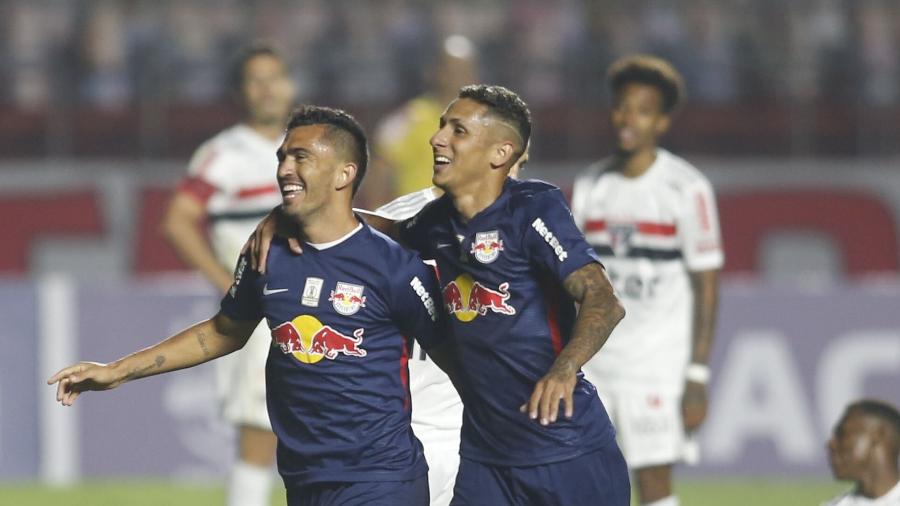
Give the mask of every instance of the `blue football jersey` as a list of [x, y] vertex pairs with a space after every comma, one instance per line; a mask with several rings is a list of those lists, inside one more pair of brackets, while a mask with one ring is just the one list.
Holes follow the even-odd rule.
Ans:
[[606, 446], [614, 437], [614, 430], [594, 387], [579, 373], [574, 395], [574, 417], [568, 420], [561, 414], [555, 423], [544, 427], [518, 410], [528, 401], [538, 380], [544, 376], [571, 336], [576, 312], [574, 303], [561, 284], [570, 273], [599, 259], [575, 225], [560, 189], [540, 181], [507, 180], [500, 198], [467, 222], [462, 221], [448, 196], [444, 196], [401, 225], [401, 241], [437, 262], [448, 328], [462, 369], [464, 413], [460, 454], [467, 458], [491, 464], [519, 466], [566, 460]]
[[276, 239], [270, 248], [266, 275], [261, 275], [247, 266], [246, 258], [239, 259], [234, 285], [221, 304], [222, 312], [235, 320], [258, 320], [265, 316], [272, 333], [272, 345], [266, 366], [268, 412], [278, 441], [277, 463], [286, 486], [301, 486], [315, 482], [403, 481], [413, 479], [428, 472], [420, 443], [411, 430], [407, 359], [412, 335], [426, 350], [439, 343], [440, 295], [433, 268], [423, 263], [419, 256], [363, 224], [354, 233], [337, 244], [320, 250], [307, 244], [302, 255], [293, 255], [284, 241]]

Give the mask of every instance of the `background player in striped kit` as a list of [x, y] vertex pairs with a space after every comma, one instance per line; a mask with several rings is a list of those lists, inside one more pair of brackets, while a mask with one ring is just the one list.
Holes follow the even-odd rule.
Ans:
[[[281, 143], [287, 118], [294, 99], [294, 88], [283, 60], [272, 46], [254, 45], [243, 49], [238, 55], [233, 70], [233, 85], [244, 112], [242, 121], [218, 134], [200, 146], [192, 157], [187, 174], [173, 196], [161, 225], [164, 235], [185, 262], [200, 272], [224, 294], [233, 281], [232, 271], [243, 243], [261, 217], [282, 200], [272, 170], [273, 154]], [[270, 492], [276, 440], [272, 433], [266, 409], [264, 368], [270, 340], [266, 327], [261, 324], [244, 349], [217, 362], [217, 388], [221, 399], [224, 418], [238, 429], [238, 459], [233, 468], [227, 484], [226, 501], [229, 506], [261, 506], [267, 504]], [[209, 240], [201, 229], [204, 220], [209, 222]]]
[[616, 136], [616, 154], [585, 170], [574, 182], [572, 210], [577, 223], [599, 255], [628, 312], [600, 353], [585, 365], [585, 373], [596, 386], [616, 425], [620, 444], [631, 469], [635, 472], [641, 504], [677, 506], [678, 501], [671, 491], [672, 464], [691, 456], [684, 433], [698, 429], [707, 412], [706, 384], [709, 378], [708, 361], [713, 339], [717, 299], [717, 276], [723, 262], [715, 200], [710, 183], [694, 166], [658, 146], [658, 139], [669, 129], [672, 114], [683, 98], [683, 78], [666, 61], [649, 56], [634, 56], [619, 60], [609, 69], [608, 80], [614, 98], [611, 120]]

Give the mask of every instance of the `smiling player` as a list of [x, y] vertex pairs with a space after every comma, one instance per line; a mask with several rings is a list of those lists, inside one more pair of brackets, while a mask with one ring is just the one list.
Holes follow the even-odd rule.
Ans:
[[283, 199], [282, 210], [306, 245], [302, 257], [291, 254], [284, 243], [277, 240], [270, 253], [268, 274], [261, 275], [248, 267], [246, 256], [239, 259], [232, 286], [215, 316], [159, 343], [109, 364], [83, 362], [63, 369], [47, 381], [58, 384], [57, 399], [70, 406], [83, 391], [112, 389], [128, 381], [197, 365], [232, 352], [243, 346], [261, 318], [267, 321], [272, 337], [266, 369], [268, 407], [273, 429], [278, 438], [278, 469], [285, 483], [289, 505], [428, 505], [429, 495], [426, 464], [421, 445], [410, 428], [410, 406], [407, 365], [410, 335], [415, 337], [437, 363], [445, 364], [439, 345], [440, 295], [432, 269], [417, 256], [358, 220], [350, 204], [364, 176], [368, 158], [365, 135], [356, 121], [343, 111], [309, 105], [291, 116], [284, 141], [278, 150], [278, 179]]

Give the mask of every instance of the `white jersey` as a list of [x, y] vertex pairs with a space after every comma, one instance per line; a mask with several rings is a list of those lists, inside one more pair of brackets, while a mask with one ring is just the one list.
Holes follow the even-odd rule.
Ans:
[[[410, 388], [412, 400], [412, 422], [414, 431], [418, 435], [424, 430], [446, 430], [454, 433], [457, 440], [462, 421], [462, 403], [448, 376], [430, 360], [416, 342], [409, 358], [410, 380]], [[397, 221], [407, 219], [415, 215], [427, 204], [436, 198], [429, 188], [402, 196], [376, 209], [375, 214]]]
[[245, 125], [238, 124], [221, 132], [200, 146], [193, 155], [189, 165], [187, 177], [182, 181], [180, 189], [192, 194], [205, 204], [209, 222], [210, 242], [219, 262], [230, 272], [234, 267], [242, 247], [261, 219], [274, 207], [282, 201], [276, 178], [277, 162], [275, 154], [281, 143], [280, 139], [276, 141], [269, 140]]
[[850, 492], [837, 497], [827, 502], [822, 504], [822, 506], [900, 506], [900, 481], [895, 486], [884, 495], [874, 499], [863, 496], [855, 492]]
[[662, 149], [658, 149], [656, 160], [644, 174], [636, 178], [628, 178], [609, 167], [613, 160], [604, 160], [590, 167], [576, 179], [573, 190], [572, 211], [576, 222], [600, 256], [626, 310], [626, 316], [617, 326], [601, 350], [584, 368], [591, 380], [610, 387], [653, 384], [680, 391], [691, 350], [693, 296], [688, 271], [719, 269], [723, 262], [718, 220], [713, 192], [708, 180], [688, 162]]
[[[211, 247], [221, 265], [229, 272], [234, 269], [242, 247], [261, 219], [282, 200], [276, 177], [277, 163], [276, 152], [282, 142], [267, 139], [245, 125], [239, 124], [222, 131], [197, 149], [190, 162], [187, 176], [180, 185], [179, 191], [191, 194], [204, 204], [207, 214]], [[242, 350], [216, 361], [217, 385], [224, 418], [235, 425], [245, 425], [270, 430], [265, 393], [265, 365], [271, 341], [268, 326], [261, 321]]]

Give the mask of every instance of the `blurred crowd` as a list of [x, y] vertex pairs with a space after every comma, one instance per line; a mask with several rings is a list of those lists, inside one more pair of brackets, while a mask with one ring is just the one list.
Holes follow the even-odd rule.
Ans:
[[250, 40], [265, 38], [278, 44], [288, 56], [303, 99], [353, 108], [354, 104], [375, 104], [387, 109], [422, 91], [425, 85], [422, 72], [437, 43], [450, 33], [467, 35], [479, 47], [482, 78], [518, 89], [535, 108], [569, 103], [587, 107], [606, 104], [607, 90], [600, 84], [605, 67], [616, 57], [633, 51], [651, 52], [671, 60], [686, 75], [690, 104], [831, 103], [878, 107], [900, 104], [900, 2], [893, 0], [603, 0], [475, 0], [452, 2], [413, 0], [170, 0], [9, 0], [1, 4], [0, 105], [5, 109], [42, 111], [68, 105], [113, 109], [144, 104], [213, 104], [227, 99], [229, 62], [236, 48]]

